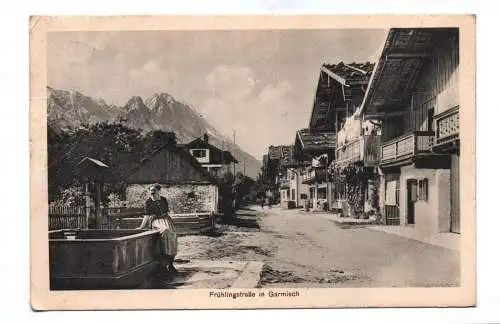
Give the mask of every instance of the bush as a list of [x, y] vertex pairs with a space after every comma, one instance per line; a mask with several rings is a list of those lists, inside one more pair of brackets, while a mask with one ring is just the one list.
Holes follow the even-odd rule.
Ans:
[[62, 190], [58, 198], [50, 203], [51, 206], [67, 207], [71, 207], [82, 206], [85, 204], [85, 194], [83, 190], [79, 185], [75, 187], [70, 187]]

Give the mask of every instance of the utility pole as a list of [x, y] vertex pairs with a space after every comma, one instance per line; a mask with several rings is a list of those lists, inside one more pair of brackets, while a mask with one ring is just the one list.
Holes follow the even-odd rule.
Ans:
[[[233, 152], [234, 152], [236, 145], [235, 139], [236, 137], [235, 133], [236, 135], [234, 128], [233, 130]], [[233, 176], [236, 177], [235, 164], [237, 163], [233, 162]]]
[[243, 165], [243, 173], [245, 177], [246, 175], [246, 158], [244, 158]]

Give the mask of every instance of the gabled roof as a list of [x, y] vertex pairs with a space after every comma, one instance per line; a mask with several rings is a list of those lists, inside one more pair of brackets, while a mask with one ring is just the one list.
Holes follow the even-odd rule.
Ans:
[[303, 150], [330, 150], [330, 149], [334, 150], [336, 146], [336, 136], [334, 132], [322, 132], [320, 133], [312, 132], [308, 129], [302, 129], [297, 131], [297, 138], [302, 147]]
[[105, 168], [109, 168], [109, 166], [102, 162], [102, 161], [88, 157], [86, 157], [82, 159], [77, 165], [78, 166], [89, 164], [94, 165], [98, 167]]
[[337, 64], [323, 64], [320, 69], [320, 73], [316, 89], [309, 125], [309, 129], [320, 132], [330, 132], [335, 130], [336, 118], [345, 118], [345, 115], [351, 113], [346, 108], [360, 105], [364, 96], [364, 91], [370, 79], [375, 64], [370, 62], [359, 63], [355, 62], [349, 63], [340, 62]]
[[367, 113], [373, 117], [391, 111], [402, 109], [406, 109], [409, 104], [410, 96], [420, 72], [426, 60], [431, 54], [436, 45], [448, 41], [453, 37], [457, 39], [457, 47], [458, 45], [458, 28], [393, 28], [389, 32], [380, 56], [369, 84], [368, 89], [362, 104], [362, 114]]
[[88, 157], [84, 157], [76, 166], [75, 171], [76, 174], [87, 179], [101, 180], [108, 175], [109, 166], [99, 160], [92, 158]]
[[188, 152], [182, 147], [179, 147], [179, 145], [166, 144], [150, 153], [138, 163], [135, 167], [131, 169], [127, 177], [131, 177], [135, 173], [146, 163], [151, 160], [159, 154], [165, 150], [172, 152], [180, 157], [184, 161], [189, 164], [200, 173], [205, 182], [213, 183], [217, 182], [208, 172], [205, 168], [203, 168], [199, 162]]
[[367, 84], [373, 70], [375, 63], [367, 62], [361, 63], [353, 62], [348, 64], [341, 62], [337, 64], [323, 64], [321, 71], [325, 73], [343, 85], [352, 85], [358, 83]]

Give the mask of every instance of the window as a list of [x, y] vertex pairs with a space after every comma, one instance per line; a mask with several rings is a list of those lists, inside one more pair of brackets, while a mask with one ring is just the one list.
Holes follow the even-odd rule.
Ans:
[[417, 180], [413, 179], [408, 179], [408, 190], [409, 200], [413, 202], [419, 200], [419, 190], [417, 190], [418, 183]]
[[327, 199], [327, 192], [326, 188], [318, 188], [318, 199]]
[[428, 201], [428, 179], [422, 179], [418, 181], [418, 200]]
[[204, 149], [196, 149], [192, 150], [192, 155], [196, 158], [205, 158], [207, 154], [206, 150]]
[[291, 192], [291, 200], [295, 200], [295, 189], [292, 189]]
[[398, 198], [399, 194], [398, 185], [399, 181], [395, 180], [391, 180], [393, 181], [386, 181], [385, 200], [385, 204], [388, 205], [393, 206], [398, 205]]

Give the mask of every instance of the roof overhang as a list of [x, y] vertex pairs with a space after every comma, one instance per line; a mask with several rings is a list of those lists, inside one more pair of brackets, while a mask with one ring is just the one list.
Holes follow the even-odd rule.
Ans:
[[334, 72], [325, 65], [321, 66], [312, 109], [308, 128], [323, 132], [334, 131], [335, 123], [334, 121], [336, 112], [346, 113], [346, 109], [347, 103], [354, 98], [362, 98], [364, 95], [364, 91], [369, 82], [369, 73], [371, 73], [371, 69], [366, 71], [353, 65], [347, 64], [341, 62], [340, 64], [358, 75], [353, 78], [347, 78]]
[[388, 113], [403, 110], [407, 108], [410, 102], [410, 96], [420, 71], [426, 60], [431, 54], [433, 37], [438, 29], [422, 28], [415, 29], [392, 29], [390, 30], [379, 60], [376, 65], [368, 86], [368, 90], [363, 100], [361, 112], [368, 118], [374, 118], [385, 115]]

